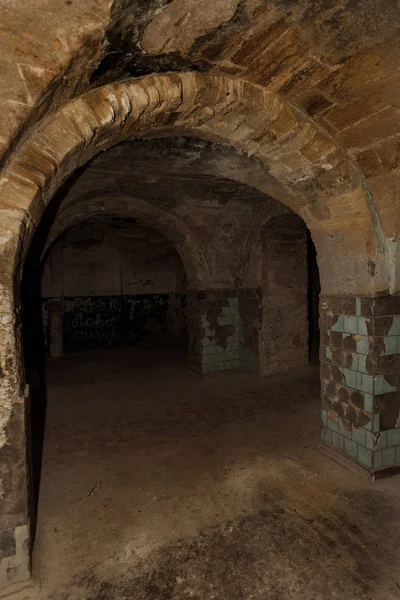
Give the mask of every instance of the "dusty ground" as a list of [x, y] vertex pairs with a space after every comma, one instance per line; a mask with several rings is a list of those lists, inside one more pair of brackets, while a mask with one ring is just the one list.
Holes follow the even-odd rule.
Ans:
[[387, 600], [400, 598], [400, 478], [375, 482], [367, 481], [324, 457], [317, 450], [320, 425], [318, 371], [314, 366], [301, 373], [262, 381], [248, 375], [232, 373], [202, 380], [191, 374], [180, 357], [167, 349], [162, 353], [148, 350], [94, 350], [51, 362], [48, 371], [48, 414], [35, 560], [35, 578], [41, 582], [40, 600], [279, 600], [356, 599]]

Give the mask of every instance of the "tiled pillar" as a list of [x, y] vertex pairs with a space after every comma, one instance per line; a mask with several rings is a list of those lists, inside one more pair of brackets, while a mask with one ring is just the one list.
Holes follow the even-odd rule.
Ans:
[[238, 309], [238, 296], [236, 290], [204, 290], [188, 292], [188, 323], [189, 345], [189, 364], [193, 370], [203, 375], [228, 370], [239, 368], [239, 347], [240, 319]]
[[321, 347], [320, 352], [321, 366], [323, 442], [342, 452], [372, 472], [400, 466], [400, 389], [400, 297], [389, 296], [372, 298], [368, 297], [353, 297], [321, 296], [320, 303]]

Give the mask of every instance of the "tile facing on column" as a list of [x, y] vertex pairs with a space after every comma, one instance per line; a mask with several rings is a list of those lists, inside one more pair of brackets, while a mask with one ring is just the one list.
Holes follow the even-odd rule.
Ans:
[[322, 441], [356, 461], [372, 473], [400, 466], [400, 297], [389, 296], [377, 298], [330, 296], [320, 298], [321, 356], [321, 384], [323, 408], [323, 424]]

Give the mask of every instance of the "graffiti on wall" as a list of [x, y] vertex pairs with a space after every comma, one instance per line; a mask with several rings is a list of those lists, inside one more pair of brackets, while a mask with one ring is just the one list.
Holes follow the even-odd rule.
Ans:
[[178, 328], [185, 329], [185, 310], [186, 300], [185, 295], [155, 294], [147, 295], [102, 296], [92, 297], [64, 297], [63, 327], [63, 338], [65, 350], [69, 350], [90, 347], [115, 346], [135, 343], [144, 337], [160, 333], [172, 333], [176, 326], [176, 317], [174, 322], [174, 315], [179, 317], [181, 322]]

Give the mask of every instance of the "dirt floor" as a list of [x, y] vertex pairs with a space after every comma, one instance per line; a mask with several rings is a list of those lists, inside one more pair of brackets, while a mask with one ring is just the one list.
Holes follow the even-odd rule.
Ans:
[[190, 373], [183, 358], [171, 350], [100, 350], [83, 352], [50, 362], [48, 369], [48, 408], [34, 570], [36, 582], [40, 582], [39, 600], [293, 600], [345, 599], [388, 600], [400, 598], [400, 477], [373, 482], [352, 473], [319, 453], [320, 413], [318, 370], [315, 366], [300, 373], [264, 380], [240, 373], [230, 373], [203, 380]]

